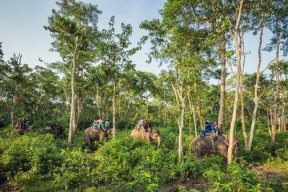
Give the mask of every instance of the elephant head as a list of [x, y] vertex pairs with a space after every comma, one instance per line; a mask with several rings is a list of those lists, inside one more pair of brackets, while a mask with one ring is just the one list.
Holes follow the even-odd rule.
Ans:
[[157, 146], [159, 149], [161, 142], [160, 131], [157, 129], [152, 129], [152, 131], [148, 132], [146, 132], [142, 127], [141, 129], [137, 130], [139, 129], [134, 129], [131, 131], [131, 135], [130, 135], [132, 139], [144, 140], [148, 142], [150, 145], [151, 140], [156, 140], [157, 142]]
[[[200, 157], [200, 156], [214, 153], [219, 154], [227, 158], [229, 143], [228, 136], [221, 134], [223, 135], [218, 135], [217, 137], [207, 136], [202, 137], [200, 136], [195, 137], [192, 141], [191, 146], [194, 151], [196, 158]], [[240, 154], [240, 150], [238, 138], [234, 137], [233, 148], [234, 152], [238, 155]]]
[[153, 140], [157, 140], [157, 147], [159, 148], [161, 143], [161, 139], [160, 132], [158, 129], [152, 129], [152, 132], [150, 134], [150, 138]]

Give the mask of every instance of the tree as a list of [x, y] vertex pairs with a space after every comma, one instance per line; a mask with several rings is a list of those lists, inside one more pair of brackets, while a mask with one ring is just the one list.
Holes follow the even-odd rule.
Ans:
[[14, 54], [12, 58], [8, 62], [4, 62], [3, 69], [6, 70], [1, 71], [4, 75], [2, 81], [0, 78], [1, 86], [0, 84], [1, 93], [1, 97], [6, 101], [7, 107], [10, 110], [11, 127], [14, 128], [15, 122], [15, 114], [19, 116], [25, 116], [29, 115], [24, 111], [26, 111], [28, 98], [27, 94], [30, 90], [28, 85], [29, 81], [28, 75], [32, 71], [27, 64], [22, 64], [22, 55], [18, 54], [18, 55]]
[[[39, 126], [43, 127], [50, 123], [55, 123], [59, 117], [60, 118], [63, 113], [62, 106], [64, 106], [63, 98], [59, 84], [59, 76], [51, 69], [40, 66], [36, 66], [33, 71], [30, 75], [30, 81], [34, 83], [30, 83], [31, 93], [30, 100], [31, 104], [28, 106], [31, 106], [31, 111], [33, 115], [34, 122]], [[59, 108], [59, 110], [56, 109]], [[53, 113], [50, 112], [53, 111]], [[58, 112], [61, 111], [61, 113]]]
[[126, 25], [122, 23], [121, 26], [122, 33], [115, 33], [115, 18], [111, 17], [109, 24], [109, 30], [104, 29], [101, 33], [101, 41], [98, 46], [99, 46], [99, 56], [103, 69], [111, 79], [112, 87], [112, 98], [113, 134], [113, 138], [115, 138], [116, 134], [116, 95], [119, 89], [119, 84], [123, 79], [123, 75], [129, 71], [134, 69], [132, 62], [129, 57], [135, 54], [141, 47], [142, 41], [140, 41], [136, 47], [131, 47], [130, 38], [133, 32], [131, 24]]
[[[192, 28], [194, 21], [190, 21], [188, 16], [184, 14], [180, 16], [182, 10], [187, 10], [181, 7], [183, 2], [175, 1], [168, 1], [161, 13], [163, 19], [161, 20], [144, 21], [141, 25], [142, 28], [149, 30], [149, 36], [152, 47], [150, 54], [150, 59], [154, 58], [160, 60], [162, 64], [165, 63], [169, 65], [172, 69], [168, 71], [169, 77], [168, 81], [174, 94], [173, 104], [175, 113], [174, 113], [178, 123], [178, 129], [179, 133], [178, 138], [178, 161], [179, 163], [183, 162], [182, 132], [184, 127], [184, 120], [187, 101], [187, 96], [190, 95], [191, 87], [195, 88], [195, 94], [201, 81], [201, 74], [212, 62], [211, 61], [209, 44], [207, 41], [207, 36], [209, 34], [205, 28]], [[201, 109], [198, 107], [199, 121], [202, 122]], [[191, 107], [191, 99], [190, 102]]]
[[232, 155], [234, 139], [234, 135], [235, 125], [237, 112], [239, 93], [240, 85], [241, 65], [241, 54], [239, 38], [240, 24], [240, 22], [242, 14], [243, 0], [241, 0], [237, 6], [235, 10], [236, 11], [235, 16], [236, 19], [234, 24], [232, 24], [231, 29], [233, 31], [231, 31], [233, 38], [234, 45], [236, 50], [237, 59], [236, 64], [237, 68], [236, 87], [234, 98], [233, 111], [231, 123], [229, 133], [229, 144], [227, 158], [227, 163], [230, 164], [232, 163]]
[[95, 48], [94, 43], [97, 32], [97, 28], [98, 16], [101, 13], [98, 9], [96, 5], [89, 4], [79, 3], [74, 0], [62, 0], [56, 3], [60, 9], [57, 11], [52, 9], [52, 15], [49, 19], [49, 26], [44, 27], [46, 30], [50, 31], [51, 35], [55, 40], [52, 44], [53, 50], [59, 52], [60, 55], [65, 63], [68, 67], [70, 73], [71, 95], [70, 103], [71, 105], [69, 129], [69, 133], [68, 142], [72, 144], [74, 135], [76, 128], [76, 117], [77, 101], [79, 97], [76, 86], [79, 81], [79, 76], [88, 63], [94, 59]]
[[288, 32], [287, 27], [287, 1], [283, 0], [279, 0], [277, 1], [275, 0], [270, 3], [269, 15], [268, 22], [269, 22], [268, 27], [272, 32], [274, 36], [271, 38], [271, 42], [266, 48], [266, 50], [271, 51], [276, 50], [275, 61], [274, 73], [275, 77], [275, 85], [274, 98], [272, 112], [273, 116], [272, 120], [271, 141], [275, 143], [276, 135], [276, 128], [278, 116], [278, 112], [279, 108], [278, 106], [280, 95], [279, 97], [280, 79], [279, 69], [280, 57], [280, 49], [284, 50], [284, 54], [287, 54], [287, 44], [287, 36]]

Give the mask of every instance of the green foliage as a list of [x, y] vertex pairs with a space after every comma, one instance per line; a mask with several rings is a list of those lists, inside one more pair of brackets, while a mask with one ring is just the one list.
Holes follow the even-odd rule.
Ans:
[[[288, 153], [287, 145], [288, 147], [287, 133], [282, 133], [277, 135], [275, 143], [271, 143], [270, 135], [261, 133], [258, 133], [254, 138], [253, 143], [253, 147], [251, 151], [247, 152], [243, 150], [242, 155], [243, 160], [250, 164], [264, 164], [268, 162], [272, 162], [275, 160], [279, 161], [279, 159], [282, 161], [287, 161]], [[241, 147], [244, 149], [244, 146]]]
[[30, 133], [21, 137], [17, 137], [10, 139], [4, 139], [0, 141], [1, 161], [2, 173], [1, 177], [5, 176], [11, 186], [24, 185], [28, 183], [32, 183], [38, 180], [44, 180], [50, 177], [51, 172], [55, 169], [55, 166], [60, 165], [63, 159], [58, 153], [57, 145], [53, 138], [53, 136], [49, 134], [45, 135], [38, 135], [34, 133]]
[[[57, 140], [50, 134], [31, 133], [20, 136], [6, 136], [0, 139], [0, 179], [1, 185], [6, 184], [6, 189], [21, 189], [25, 191], [98, 191], [158, 191], [161, 187], [171, 183], [178, 183], [179, 191], [196, 191], [184, 183], [190, 182], [202, 184], [206, 183], [205, 186], [210, 186], [208, 191], [268, 191], [268, 187], [283, 189], [283, 185], [273, 185], [273, 183], [266, 183], [264, 187], [260, 182], [256, 174], [240, 165], [233, 164], [227, 167], [226, 163], [226, 159], [221, 156], [206, 156], [198, 160], [193, 160], [193, 154], [189, 151], [191, 139], [194, 137], [189, 134], [187, 129], [184, 129], [183, 140], [185, 152], [184, 159], [184, 163], [178, 165], [177, 142], [178, 135], [175, 128], [161, 128], [162, 144], [159, 150], [154, 142], [150, 145], [142, 141], [132, 141], [129, 136], [130, 131], [119, 131], [117, 139], [111, 140], [103, 144], [97, 143], [97, 150], [91, 154], [86, 150], [82, 150], [83, 140], [83, 135], [82, 131], [76, 133], [73, 145], [68, 145], [65, 140]], [[258, 160], [260, 150], [266, 147], [265, 145], [261, 148], [256, 145], [257, 149], [252, 150], [252, 155], [245, 154], [241, 158], [245, 161], [249, 162], [254, 160], [256, 164], [264, 161], [265, 158]], [[280, 154], [285, 148], [278, 146], [279, 148], [275, 149], [275, 154], [279, 154], [278, 159], [283, 158]]]
[[225, 171], [215, 168], [215, 166], [206, 170], [204, 174], [207, 179], [214, 184], [210, 191], [256, 191], [254, 192], [262, 191], [262, 187], [260, 183], [256, 174], [246, 169], [235, 164], [233, 164], [226, 167], [228, 168]]
[[254, 149], [250, 152], [243, 152], [243, 156], [245, 160], [249, 163], [256, 164], [260, 164], [258, 163], [262, 164], [264, 163], [269, 159], [270, 155], [266, 152], [262, 151], [264, 150], [258, 149]]

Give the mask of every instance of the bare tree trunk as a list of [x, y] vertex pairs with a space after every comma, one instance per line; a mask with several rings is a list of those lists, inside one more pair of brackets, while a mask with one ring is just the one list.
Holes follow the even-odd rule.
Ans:
[[223, 33], [222, 36], [222, 40], [220, 44], [220, 48], [221, 66], [221, 72], [220, 89], [220, 105], [218, 119], [218, 126], [220, 130], [224, 130], [225, 128], [225, 121], [224, 123], [225, 115], [225, 100], [226, 94], [225, 90], [226, 72], [226, 40], [225, 33]]
[[258, 92], [260, 77], [260, 71], [262, 60], [262, 41], [264, 25], [263, 23], [263, 19], [261, 20], [260, 29], [259, 45], [258, 50], [258, 63], [257, 68], [255, 85], [254, 90], [254, 108], [253, 113], [251, 126], [250, 131], [249, 140], [247, 144], [245, 147], [246, 151], [251, 151], [252, 144], [254, 136], [254, 131], [257, 117], [258, 101], [259, 101]]
[[281, 131], [281, 118], [282, 117], [278, 118], [278, 124], [279, 134]]
[[284, 114], [285, 116], [284, 115], [283, 125], [284, 123], [283, 128], [283, 132], [286, 132], [287, 128], [286, 127], [287, 117], [286, 119], [286, 114]]
[[[281, 107], [281, 111], [280, 126], [280, 132], [283, 133], [285, 129], [286, 119], [286, 111], [285, 113], [286, 109], [286, 101], [285, 103], [286, 98], [287, 97], [283, 96], [282, 101]], [[287, 95], [286, 94], [286, 91], [285, 90], [283, 95]]]
[[76, 62], [74, 58], [73, 61], [71, 75], [71, 106], [70, 117], [69, 132], [68, 139], [68, 143], [73, 143], [73, 140], [76, 128], [76, 103], [75, 84], [75, 80]]
[[[273, 117], [272, 110], [273, 109], [269, 108], [269, 113], [270, 123], [268, 128], [270, 129], [268, 130], [271, 137], [272, 133], [272, 125]], [[270, 126], [271, 124], [271, 128]]]
[[[194, 131], [195, 133], [194, 132], [195, 138], [198, 134], [197, 125], [195, 108], [190, 98], [190, 95], [188, 91], [188, 101], [189, 103], [190, 115], [194, 116], [193, 117]], [[191, 130], [192, 132], [192, 127]]]
[[180, 119], [178, 121], [179, 132], [178, 139], [178, 161], [179, 163], [183, 162], [184, 158], [183, 160], [183, 147], [182, 134], [183, 136], [182, 132], [184, 125], [184, 118], [185, 104], [182, 99], [181, 101], [181, 112]]
[[243, 58], [243, 63], [242, 68], [240, 74], [240, 88], [239, 93], [240, 97], [241, 109], [241, 123], [242, 131], [244, 139], [244, 143], [246, 147], [248, 139], [248, 138], [246, 130], [245, 122], [245, 118], [244, 109], [245, 108], [244, 104], [243, 87], [243, 77], [245, 65], [245, 56], [244, 41], [244, 37], [242, 31], [240, 34], [240, 44], [242, 52]]
[[283, 108], [282, 112], [283, 122], [282, 121], [283, 127], [283, 132], [287, 131], [286, 130], [286, 118], [287, 120], [286, 115], [286, 108], [287, 102], [286, 104], [287, 96], [287, 90], [283, 91], [285, 92], [285, 95], [283, 103]]
[[183, 148], [182, 137], [182, 133], [184, 125], [185, 106], [185, 97], [183, 94], [183, 87], [179, 85], [178, 84], [176, 88], [172, 83], [172, 87], [174, 92], [176, 102], [180, 113], [177, 118], [179, 134], [178, 132], [178, 163], [182, 163], [183, 161]]
[[81, 100], [79, 96], [80, 95], [76, 95], [77, 109], [77, 116], [76, 123], [76, 127], [78, 127], [80, 122], [80, 118], [82, 113], [82, 109]]
[[114, 82], [113, 89], [113, 94], [112, 103], [112, 107], [113, 115], [112, 113], [113, 119], [113, 138], [117, 137], [116, 136], [116, 108], [115, 104], [116, 90], [116, 82]]
[[11, 122], [11, 127], [13, 131], [15, 125], [14, 118], [14, 110], [11, 110], [10, 114]]
[[278, 19], [276, 19], [276, 37], [277, 41], [276, 48], [276, 65], [274, 69], [275, 74], [276, 78], [276, 88], [274, 97], [273, 108], [273, 118], [271, 134], [271, 142], [275, 142], [276, 136], [277, 117], [278, 107], [279, 89], [279, 61], [280, 43], [280, 35], [279, 28]]
[[96, 105], [98, 113], [98, 117], [101, 118], [103, 117], [101, 113], [101, 107], [100, 109], [101, 103], [101, 99], [99, 95], [99, 90], [97, 90], [96, 93]]
[[241, 52], [238, 40], [238, 36], [240, 23], [241, 13], [242, 15], [242, 10], [243, 0], [240, 1], [240, 6], [237, 15], [237, 22], [234, 29], [233, 36], [234, 44], [236, 48], [237, 62], [237, 68], [238, 74], [237, 72], [236, 87], [235, 94], [234, 98], [233, 111], [232, 117], [230, 130], [229, 133], [229, 144], [227, 158], [227, 163], [228, 165], [232, 163], [233, 157], [233, 153], [234, 133], [235, 126], [237, 113], [238, 102], [240, 83], [241, 63]]
[[68, 139], [68, 143], [73, 143], [73, 139], [75, 134], [76, 126], [76, 101], [75, 84], [76, 66], [76, 55], [78, 48], [78, 42], [77, 44], [78, 38], [76, 38], [75, 43], [76, 46], [75, 47], [74, 51], [72, 55], [73, 56], [72, 61], [71, 79], [71, 104], [70, 119], [69, 128]]
[[199, 120], [201, 128], [205, 127], [204, 126], [204, 121], [202, 115], [200, 103], [200, 100], [199, 95], [197, 95], [197, 84], [195, 81], [194, 86], [194, 90], [197, 96], [196, 96], [196, 103], [197, 107], [196, 107]]
[[15, 108], [17, 97], [18, 96], [13, 96], [12, 100], [12, 104], [10, 114], [11, 121], [11, 125], [12, 131], [15, 127], [14, 128], [15, 124]]

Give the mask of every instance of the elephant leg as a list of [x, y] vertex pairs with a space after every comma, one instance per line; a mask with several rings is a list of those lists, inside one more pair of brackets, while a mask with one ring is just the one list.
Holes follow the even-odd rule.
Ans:
[[88, 136], [86, 136], [84, 137], [85, 141], [85, 146], [90, 146], [91, 142], [90, 137]]
[[201, 151], [199, 149], [195, 149], [194, 151], [194, 155], [195, 159], [199, 159], [201, 155]]
[[86, 138], [86, 144], [85, 142], [86, 146], [90, 146], [91, 142], [89, 138]]

